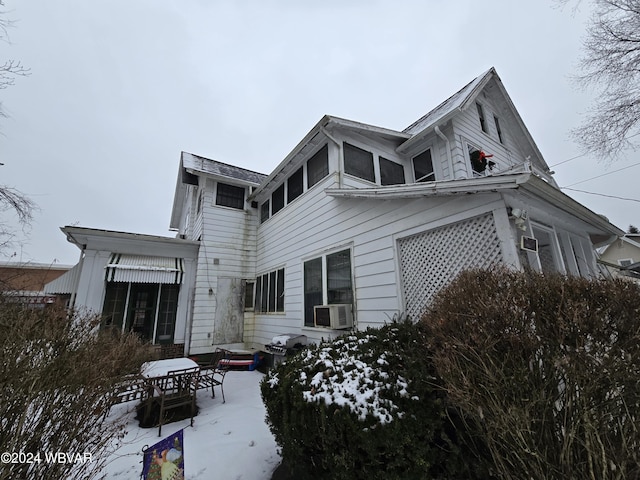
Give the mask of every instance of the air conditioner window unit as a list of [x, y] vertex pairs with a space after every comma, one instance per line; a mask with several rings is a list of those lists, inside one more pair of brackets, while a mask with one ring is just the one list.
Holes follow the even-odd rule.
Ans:
[[345, 329], [353, 327], [353, 321], [352, 308], [351, 304], [335, 304], [331, 305], [319, 305], [314, 307], [314, 325], [317, 327], [323, 327], [333, 329]]

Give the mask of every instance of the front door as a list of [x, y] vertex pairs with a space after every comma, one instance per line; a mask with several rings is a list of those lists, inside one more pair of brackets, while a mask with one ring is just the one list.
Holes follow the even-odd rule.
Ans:
[[148, 340], [152, 340], [155, 319], [158, 285], [154, 284], [132, 284], [127, 319], [127, 326], [129, 330], [135, 332], [143, 339]]

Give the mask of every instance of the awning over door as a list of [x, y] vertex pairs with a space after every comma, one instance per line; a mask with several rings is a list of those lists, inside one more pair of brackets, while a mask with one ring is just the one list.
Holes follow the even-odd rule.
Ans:
[[183, 259], [179, 258], [161, 257], [137, 255], [117, 254], [113, 254], [109, 262], [106, 266], [106, 281], [112, 282], [150, 283], [171, 284], [181, 284], [184, 276], [184, 264]]

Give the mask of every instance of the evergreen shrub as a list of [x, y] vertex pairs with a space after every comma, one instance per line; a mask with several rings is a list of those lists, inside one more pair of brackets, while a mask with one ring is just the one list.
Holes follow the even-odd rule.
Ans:
[[267, 409], [267, 421], [280, 448], [283, 464], [295, 479], [395, 479], [474, 478], [468, 471], [447, 413], [446, 399], [429, 359], [422, 327], [414, 324], [394, 322], [381, 328], [348, 334], [333, 341], [310, 347], [270, 371], [261, 384], [262, 397]]
[[489, 271], [466, 271], [438, 295], [422, 321], [426, 348], [431, 351], [436, 372], [446, 386], [448, 398], [468, 423], [480, 426], [481, 442], [490, 452], [488, 469], [503, 479], [640, 479], [640, 286], [627, 280], [591, 279], [497, 269]]

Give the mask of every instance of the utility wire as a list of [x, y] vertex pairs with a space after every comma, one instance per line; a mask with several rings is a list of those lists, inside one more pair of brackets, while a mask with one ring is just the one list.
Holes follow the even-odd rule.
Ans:
[[[564, 163], [570, 162], [571, 160], [575, 160], [579, 158], [585, 157], [588, 153], [589, 152], [585, 153], [580, 154], [557, 163], [552, 164], [554, 165], [549, 165], [549, 168], [558, 167], [556, 166], [561, 165]], [[636, 137], [640, 134], [640, 132], [628, 136], [627, 138], [631, 138]]]
[[598, 193], [592, 192], [576, 189], [565, 187], [561, 187], [561, 189], [584, 193], [587, 194], [605, 197], [617, 199], [622, 200], [631, 201], [640, 203], [640, 199], [628, 198], [611, 195], [609, 195]]
[[640, 165], [640, 161], [636, 163], [610, 172], [609, 172], [593, 177], [577, 182], [567, 185], [564, 187], [560, 187], [562, 188], [566, 188], [583, 183], [596, 179], [601, 178], [605, 176], [610, 175], [635, 166]]

